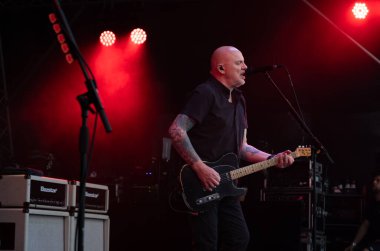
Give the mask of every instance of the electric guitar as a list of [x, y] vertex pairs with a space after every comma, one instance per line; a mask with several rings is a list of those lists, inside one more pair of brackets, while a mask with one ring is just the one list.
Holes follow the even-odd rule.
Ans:
[[[194, 212], [200, 212], [206, 210], [218, 201], [227, 196], [240, 196], [246, 194], [246, 188], [237, 187], [234, 180], [276, 165], [277, 163], [277, 158], [272, 158], [268, 160], [246, 166], [245, 167], [237, 168], [238, 164], [238, 159], [235, 153], [229, 153], [224, 155], [218, 160], [214, 162], [203, 162], [214, 169], [218, 172], [221, 178], [219, 185], [211, 191], [205, 190], [202, 185], [197, 175], [188, 164], [184, 165], [181, 170], [179, 178], [182, 191], [182, 198], [187, 208]], [[294, 158], [311, 156], [311, 148], [299, 147], [289, 155]]]

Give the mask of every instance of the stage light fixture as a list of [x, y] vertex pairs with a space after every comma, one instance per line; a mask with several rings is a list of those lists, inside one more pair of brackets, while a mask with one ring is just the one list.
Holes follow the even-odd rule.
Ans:
[[356, 2], [352, 10], [353, 14], [354, 14], [355, 18], [360, 19], [365, 19], [369, 11], [365, 3], [362, 3]]
[[110, 46], [112, 46], [116, 41], [116, 35], [111, 31], [107, 30], [107, 31], [102, 32], [99, 38], [101, 44], [107, 47]]
[[61, 32], [61, 27], [59, 23], [54, 23], [53, 25], [53, 29], [57, 35], [58, 34]]
[[147, 34], [146, 33], [143, 29], [139, 28], [135, 28], [131, 33], [130, 37], [133, 43], [137, 44], [141, 44], [145, 42], [147, 38]]
[[67, 44], [66, 43], [62, 43], [61, 46], [62, 53], [63, 51], [66, 55], [70, 50]]
[[66, 61], [70, 64], [75, 60], [70, 52], [70, 48], [66, 41], [65, 35], [64, 35], [60, 24], [58, 19], [54, 13], [50, 13], [48, 16], [50, 21], [52, 25], [52, 27], [57, 36], [57, 39], [60, 45], [62, 51], [65, 55], [65, 57]]
[[66, 40], [64, 35], [63, 34], [59, 34], [58, 33], [57, 38], [60, 44], [64, 43]]
[[48, 16], [51, 23], [53, 24], [57, 22], [57, 19], [55, 14], [54, 13], [50, 13]]

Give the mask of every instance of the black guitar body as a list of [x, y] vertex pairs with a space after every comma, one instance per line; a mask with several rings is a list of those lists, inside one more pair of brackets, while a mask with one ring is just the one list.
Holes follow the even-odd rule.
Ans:
[[198, 177], [189, 165], [183, 166], [180, 173], [180, 180], [182, 188], [182, 197], [187, 207], [191, 210], [197, 212], [204, 211], [216, 204], [218, 201], [227, 196], [240, 196], [246, 194], [246, 189], [237, 187], [235, 183], [231, 178], [229, 172], [237, 168], [238, 166], [238, 159], [236, 155], [232, 153], [228, 153], [215, 162], [204, 162], [218, 172], [221, 177], [220, 185], [211, 191], [208, 191], [204, 189]]
[[[185, 164], [181, 170], [179, 179], [181, 184], [182, 192], [182, 198], [187, 207], [191, 210], [197, 212], [206, 210], [223, 198], [229, 196], [240, 196], [246, 194], [246, 189], [237, 187], [234, 180], [265, 169], [274, 166], [278, 163], [278, 159], [276, 157], [243, 167], [238, 167], [238, 157], [233, 153], [228, 153], [215, 162], [204, 162], [209, 166], [215, 169], [219, 174], [221, 178], [220, 184], [212, 191], [206, 191], [203, 187], [198, 177], [191, 167]], [[311, 147], [299, 147], [294, 151], [289, 154], [294, 158], [311, 156]]]

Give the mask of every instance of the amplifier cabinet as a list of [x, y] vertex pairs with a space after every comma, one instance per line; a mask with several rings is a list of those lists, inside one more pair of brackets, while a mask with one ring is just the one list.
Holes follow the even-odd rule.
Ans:
[[[85, 213], [84, 229], [83, 242], [84, 247], [84, 251], [109, 251], [110, 226], [110, 220], [108, 215], [100, 214], [95, 214]], [[75, 244], [77, 239], [75, 235], [76, 231], [77, 221], [77, 212], [76, 214], [70, 218], [70, 225], [71, 229], [70, 234], [70, 251], [77, 251]]]
[[[313, 206], [314, 202], [313, 197], [313, 190], [309, 189], [300, 188], [296, 189], [296, 188], [291, 189], [287, 188], [285, 189], [265, 189], [261, 191], [261, 201], [272, 201], [285, 202], [298, 201], [302, 203], [303, 207], [302, 223], [302, 227], [307, 230], [311, 230], [313, 227]], [[317, 202], [316, 209], [317, 213], [316, 216], [316, 230], [323, 233], [325, 230], [325, 198], [324, 193], [317, 193]]]
[[[314, 166], [313, 161], [307, 160], [309, 161], [301, 160], [296, 160], [294, 164], [288, 168], [281, 169], [279, 168], [273, 168], [268, 170], [268, 174], [264, 182], [264, 187], [269, 189], [272, 188], [303, 188], [307, 189], [313, 187], [313, 168]], [[316, 163], [315, 179], [316, 183], [316, 191], [322, 192], [323, 188], [323, 183], [322, 179], [323, 171], [323, 167], [321, 163], [317, 162]]]
[[[100, 213], [107, 213], [109, 208], [109, 191], [108, 186], [90, 183], [86, 183], [85, 196], [85, 212]], [[77, 181], [71, 181], [69, 187], [69, 206], [76, 211], [78, 211], [79, 201], [79, 193], [80, 183]]]
[[326, 220], [328, 224], [333, 225], [342, 225], [340, 226], [349, 225], [353, 225], [355, 226], [360, 225], [363, 219], [365, 204], [363, 196], [358, 194], [326, 194], [326, 207], [327, 215]]
[[33, 209], [26, 210], [19, 208], [0, 208], [0, 250], [9, 251], [69, 251], [70, 227], [70, 217], [68, 212], [47, 210]]
[[67, 210], [68, 206], [68, 197], [69, 193], [68, 188], [68, 181], [54, 178], [29, 175], [2, 175], [0, 178], [0, 206], [8, 208], [35, 208], [61, 210]]

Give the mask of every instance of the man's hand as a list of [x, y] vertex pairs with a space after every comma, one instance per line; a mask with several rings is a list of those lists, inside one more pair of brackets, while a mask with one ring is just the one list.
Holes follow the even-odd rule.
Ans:
[[291, 151], [290, 150], [286, 150], [286, 151], [276, 154], [273, 158], [277, 159], [277, 163], [276, 166], [280, 168], [284, 168], [289, 166], [293, 164], [294, 162], [294, 158], [290, 155]]
[[220, 180], [220, 176], [218, 172], [217, 172], [212, 168], [206, 165], [205, 163], [201, 161], [196, 161], [198, 162], [193, 163], [192, 167], [194, 171], [195, 171], [203, 186], [206, 190], [211, 191], [217, 186], [219, 185]]

